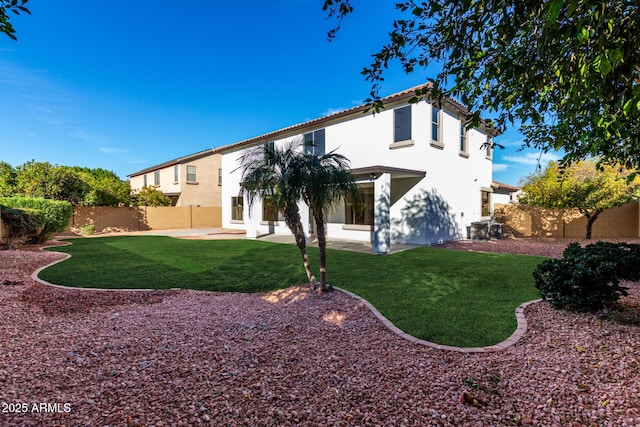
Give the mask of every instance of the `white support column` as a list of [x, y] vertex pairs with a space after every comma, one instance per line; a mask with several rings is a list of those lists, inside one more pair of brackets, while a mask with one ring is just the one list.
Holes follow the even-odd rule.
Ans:
[[385, 254], [389, 253], [391, 249], [390, 214], [390, 201], [391, 175], [388, 173], [384, 173], [374, 181], [374, 252], [377, 254]]
[[250, 210], [248, 198], [245, 193], [243, 203], [243, 215], [245, 227], [246, 237], [248, 239], [257, 239], [257, 229], [254, 214], [255, 216], [255, 209]]

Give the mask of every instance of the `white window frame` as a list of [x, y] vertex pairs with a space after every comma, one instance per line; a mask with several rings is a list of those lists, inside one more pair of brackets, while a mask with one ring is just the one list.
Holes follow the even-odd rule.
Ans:
[[304, 154], [324, 155], [326, 147], [326, 132], [324, 128], [303, 134], [304, 144]]
[[[490, 217], [492, 213], [492, 191], [489, 189], [482, 188], [481, 191], [481, 215], [483, 218]], [[486, 198], [487, 200], [486, 205], [486, 209], [485, 211], [485, 206], [484, 197], [486, 193]]]
[[431, 146], [441, 149], [444, 148], [444, 144], [442, 140], [442, 122], [443, 112], [442, 108], [438, 108], [436, 105], [432, 104], [431, 107]]
[[488, 134], [487, 133], [486, 142], [486, 155], [485, 153], [486, 159], [491, 160], [492, 158], [492, 154], [493, 138]]
[[466, 153], [468, 150], [468, 145], [466, 124], [464, 118], [460, 118], [460, 151]]
[[242, 196], [231, 196], [231, 220], [238, 222], [243, 222], [243, 208], [244, 200]]
[[186, 182], [189, 183], [197, 183], [197, 170], [195, 165], [187, 165], [186, 168], [186, 173], [187, 171], [186, 178]]
[[374, 212], [375, 208], [374, 187], [372, 184], [361, 184], [358, 186], [362, 205], [357, 210], [352, 201], [345, 199], [344, 203], [345, 215], [344, 225], [365, 226], [369, 227], [373, 226], [375, 220], [375, 216]]
[[407, 106], [399, 107], [393, 110], [394, 112], [394, 116], [393, 120], [394, 126], [394, 137], [393, 142], [398, 143], [412, 140], [412, 111], [411, 104]]

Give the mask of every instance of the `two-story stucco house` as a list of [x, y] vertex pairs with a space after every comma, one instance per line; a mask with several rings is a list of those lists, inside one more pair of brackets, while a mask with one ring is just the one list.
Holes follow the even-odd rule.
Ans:
[[221, 162], [221, 154], [216, 153], [214, 149], [209, 149], [197, 153], [179, 158], [157, 165], [149, 167], [129, 175], [130, 179], [130, 185], [133, 192], [138, 191], [145, 186], [151, 186], [161, 191], [172, 200], [172, 206], [201, 206], [220, 207], [222, 203], [221, 192], [222, 185]]
[[[247, 201], [239, 196], [241, 175], [238, 159], [247, 148], [266, 143], [283, 144], [296, 139], [315, 143], [313, 149], [326, 152], [335, 150], [350, 160], [353, 173], [357, 178], [365, 208], [356, 210], [348, 202], [328, 212], [327, 237], [331, 239], [347, 239], [373, 242], [376, 253], [388, 253], [393, 243], [431, 244], [465, 237], [470, 223], [491, 218], [492, 202], [492, 160], [491, 143], [496, 131], [488, 125], [466, 130], [464, 119], [468, 111], [453, 99], [445, 99], [440, 106], [424, 101], [409, 104], [416, 87], [384, 98], [385, 110], [377, 114], [365, 113], [365, 106], [360, 106], [216, 149], [221, 154], [222, 182], [222, 227], [245, 229], [249, 238], [265, 233], [290, 233], [281, 217], [265, 203], [257, 201], [249, 213]], [[307, 233], [314, 234], [313, 226], [307, 205], [300, 201], [300, 208]]]

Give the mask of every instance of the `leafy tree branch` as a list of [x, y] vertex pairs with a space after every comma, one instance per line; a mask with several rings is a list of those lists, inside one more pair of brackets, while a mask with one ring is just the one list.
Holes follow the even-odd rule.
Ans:
[[13, 40], [17, 40], [14, 27], [9, 20], [10, 14], [19, 15], [22, 13], [30, 14], [29, 9], [25, 5], [29, 0], [0, 0], [0, 33], [3, 33]]
[[[372, 97], [368, 100], [377, 111], [382, 107], [378, 93], [390, 61], [399, 61], [406, 73], [423, 70], [434, 61], [442, 64], [442, 69], [433, 80], [433, 92], [416, 94], [439, 99], [446, 95], [459, 99], [476, 113], [470, 118], [472, 126], [478, 124], [480, 110], [494, 115], [496, 126], [502, 129], [519, 119], [524, 125], [525, 145], [543, 150], [563, 149], [567, 153], [566, 160], [572, 161], [591, 156], [633, 168], [640, 167], [640, 34], [640, 5], [637, 1], [553, 0], [545, 2], [510, 0], [435, 0], [427, 2], [406, 1], [395, 4], [403, 17], [395, 20], [387, 42], [374, 54], [372, 63], [363, 68], [362, 74], [372, 83]], [[343, 19], [354, 12], [353, 0], [325, 0], [324, 9], [338, 24], [328, 35], [335, 38]]]

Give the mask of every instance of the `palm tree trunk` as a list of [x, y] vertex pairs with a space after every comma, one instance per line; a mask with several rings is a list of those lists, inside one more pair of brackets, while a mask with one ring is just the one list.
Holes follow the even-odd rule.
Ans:
[[320, 269], [321, 287], [321, 292], [329, 292], [333, 291], [333, 286], [326, 284], [326, 245], [325, 226], [323, 214], [320, 208], [317, 213], [314, 208], [313, 213], [316, 225], [316, 231], [318, 240]]
[[306, 240], [297, 205], [293, 206], [288, 205], [283, 208], [283, 212], [286, 224], [294, 236], [296, 244], [300, 251], [305, 271], [307, 275], [309, 282], [315, 290], [318, 286], [318, 283], [311, 269], [308, 255], [306, 249]]

